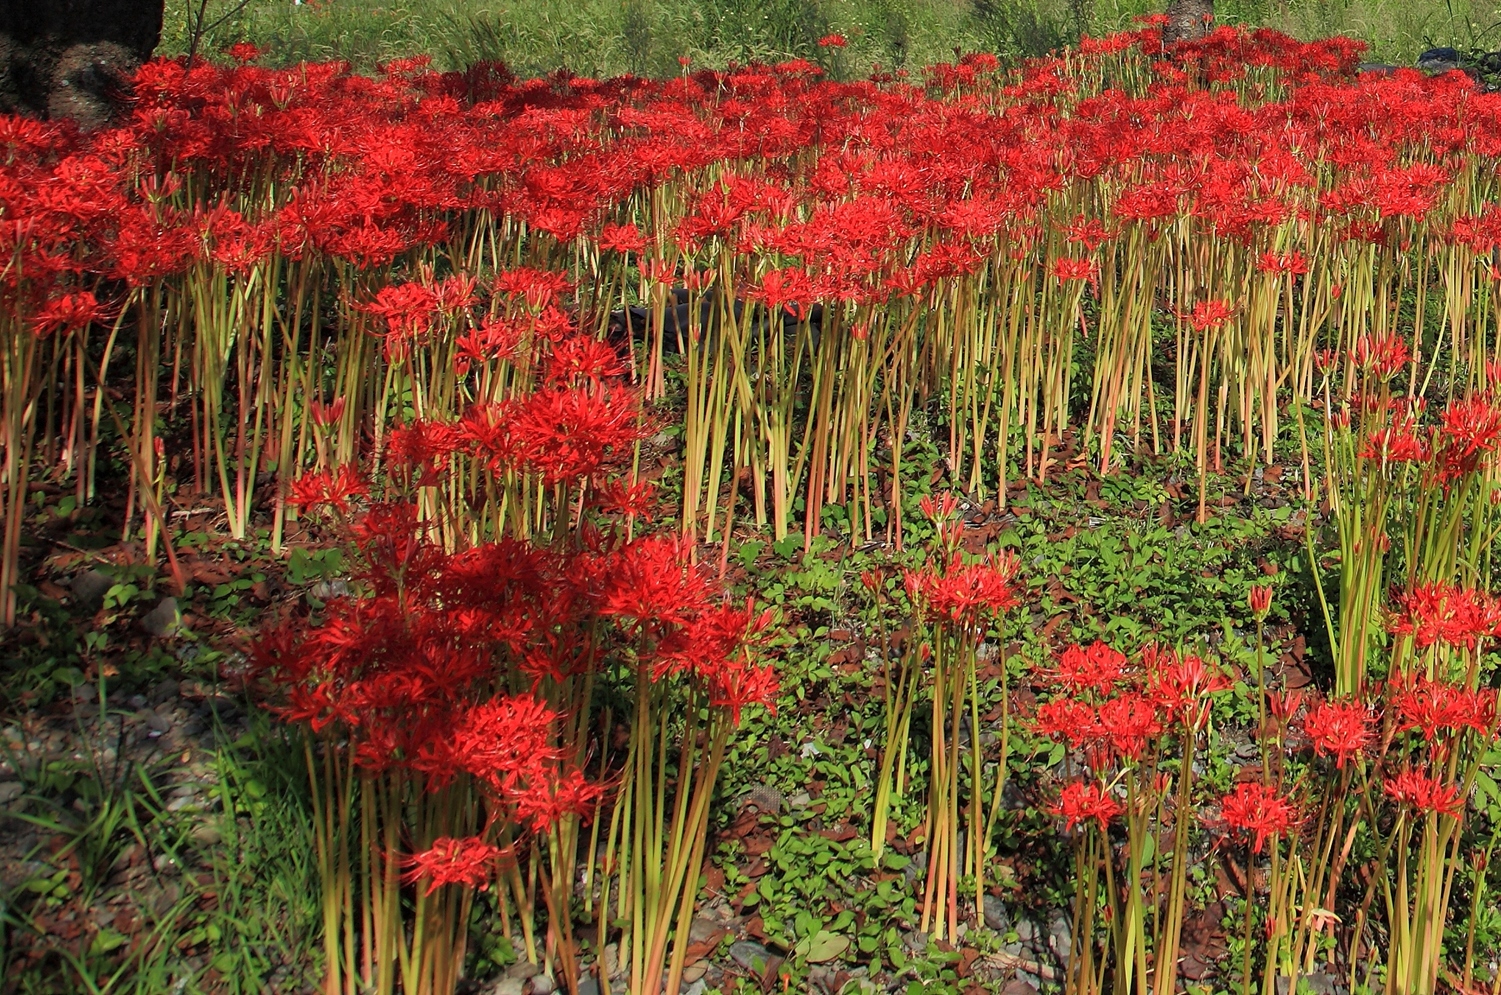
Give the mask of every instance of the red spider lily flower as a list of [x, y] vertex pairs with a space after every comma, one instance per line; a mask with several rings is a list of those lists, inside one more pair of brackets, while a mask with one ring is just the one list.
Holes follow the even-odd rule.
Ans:
[[776, 699], [780, 686], [775, 670], [770, 664], [756, 665], [742, 659], [724, 662], [715, 669], [708, 683], [710, 706], [729, 709], [731, 725], [739, 726], [743, 709], [752, 705], [760, 705], [772, 715], [776, 714]]
[[540, 309], [571, 289], [571, 284], [566, 274], [524, 267], [503, 271], [496, 275], [492, 285], [495, 292], [500, 295], [523, 298], [532, 309]]
[[1063, 787], [1058, 803], [1050, 809], [1053, 815], [1064, 817], [1066, 830], [1072, 830], [1076, 824], [1092, 819], [1097, 821], [1101, 832], [1108, 830], [1109, 823], [1124, 811], [1124, 807], [1099, 784], [1095, 782], [1073, 781]]
[[516, 821], [526, 826], [534, 833], [543, 834], [567, 815], [584, 815], [591, 812], [603, 790], [602, 786], [589, 781], [576, 769], [564, 775], [535, 777], [525, 789], [514, 792], [510, 798], [514, 808]]
[[617, 224], [608, 224], [603, 227], [599, 239], [600, 248], [622, 253], [638, 252], [644, 249], [646, 244], [645, 238], [634, 223], [621, 225]]
[[91, 291], [81, 291], [61, 295], [50, 300], [31, 317], [31, 324], [38, 334], [46, 335], [59, 330], [69, 331], [84, 328], [91, 324], [108, 320], [106, 312]]
[[657, 487], [654, 481], [639, 481], [631, 484], [620, 480], [612, 480], [595, 489], [592, 501], [595, 507], [608, 514], [616, 514], [651, 521], [657, 506]]
[[1451, 403], [1441, 415], [1441, 422], [1434, 445], [1440, 466], [1439, 475], [1442, 482], [1448, 484], [1477, 471], [1482, 458], [1494, 453], [1501, 439], [1501, 407], [1497, 407], [1488, 396], [1474, 395]]
[[1215, 299], [1202, 301], [1195, 305], [1188, 317], [1195, 330], [1202, 332], [1212, 328], [1218, 328], [1224, 326], [1233, 317], [1234, 311], [1227, 302]]
[[439, 836], [428, 850], [408, 856], [404, 861], [410, 868], [403, 877], [410, 883], [427, 881], [425, 894], [431, 895], [438, 887], [453, 884], [486, 891], [501, 862], [511, 856], [511, 851], [486, 842], [482, 837], [452, 838]]
[[1440, 642], [1453, 646], [1474, 649], [1482, 638], [1495, 636], [1501, 627], [1501, 603], [1482, 591], [1449, 584], [1431, 583], [1417, 585], [1407, 591], [1393, 594], [1393, 610], [1388, 622], [1388, 632], [1398, 636], [1410, 636], [1418, 648], [1423, 649]]
[[326, 505], [341, 513], [349, 513], [351, 499], [368, 494], [368, 485], [352, 466], [344, 465], [333, 471], [305, 475], [292, 483], [288, 500], [290, 504], [305, 509]]
[[[1089, 252], [1094, 252], [1102, 245], [1118, 236], [1119, 230], [1107, 229], [1101, 218], [1087, 219], [1082, 215], [1078, 215], [1072, 224], [1066, 227], [1069, 243], [1081, 245]], [[1098, 268], [1091, 265], [1091, 274]]]
[[952, 492], [946, 492], [941, 495], [924, 495], [918, 503], [923, 515], [936, 524], [946, 523], [954, 518], [958, 510], [958, 500]]
[[384, 287], [371, 303], [360, 307], [364, 312], [383, 318], [387, 326], [386, 355], [393, 360], [405, 357], [410, 346], [429, 333], [438, 314], [437, 299], [433, 289], [420, 282], [416, 281]]
[[1061, 257], [1054, 262], [1053, 274], [1060, 284], [1071, 281], [1093, 281], [1097, 275], [1097, 264], [1089, 258], [1078, 259], [1067, 257]]
[[1058, 741], [1067, 741], [1071, 747], [1078, 748], [1093, 738], [1097, 732], [1097, 716], [1093, 706], [1070, 698], [1058, 698], [1038, 706], [1033, 725], [1037, 734]]
[[1397, 717], [1396, 732], [1418, 731], [1427, 742], [1432, 742], [1441, 731], [1456, 732], [1468, 728], [1483, 736], [1487, 736], [1494, 732], [1497, 718], [1497, 692], [1493, 689], [1483, 688], [1474, 690], [1418, 675], [1409, 681], [1395, 679], [1389, 684], [1390, 702]]
[[629, 543], [611, 555], [604, 577], [606, 582], [601, 596], [600, 613], [608, 617], [620, 617], [640, 625], [684, 625], [708, 604], [708, 587], [701, 574], [690, 566], [686, 550], [680, 542], [668, 537], [656, 536]]
[[1252, 838], [1252, 852], [1260, 854], [1268, 838], [1286, 832], [1299, 823], [1297, 808], [1287, 798], [1280, 796], [1270, 787], [1257, 782], [1243, 782], [1220, 800], [1221, 815], [1229, 827]]
[[535, 775], [539, 765], [551, 765], [561, 758], [561, 752], [551, 745], [551, 729], [562, 717], [531, 696], [494, 698], [468, 709], [452, 728], [445, 751], [453, 766], [433, 773], [435, 786], [442, 786], [460, 769], [489, 784], [497, 791], [509, 794]]
[[835, 33], [824, 36], [818, 40], [818, 46], [825, 48], [842, 48], [846, 46], [847, 42], [843, 35]]
[[1179, 657], [1175, 652], [1154, 649], [1143, 653], [1148, 673], [1147, 696], [1165, 716], [1184, 725], [1191, 730], [1200, 730], [1208, 720], [1211, 695], [1229, 690], [1232, 686], [1223, 673], [1210, 667], [1197, 655]]
[[619, 376], [624, 369], [616, 350], [606, 343], [589, 337], [581, 336], [568, 339], [553, 345], [546, 367], [545, 383], [549, 386], [576, 386], [586, 383], [597, 387], [606, 379]]
[[229, 46], [225, 51], [230, 58], [243, 65], [257, 61], [263, 53], [255, 44], [245, 42], [241, 42]]
[[1366, 445], [1358, 454], [1359, 458], [1381, 460], [1384, 464], [1425, 463], [1432, 457], [1432, 451], [1427, 439], [1416, 431], [1412, 417], [1404, 417], [1389, 426], [1373, 431], [1369, 437]]
[[1155, 703], [1142, 693], [1130, 692], [1105, 701], [1097, 708], [1098, 742], [1112, 759], [1137, 761], [1151, 741], [1161, 734], [1162, 728]]
[[908, 597], [925, 611], [957, 626], [974, 629], [986, 618], [1000, 615], [1020, 602], [1013, 583], [1018, 565], [1015, 555], [1008, 551], [976, 563], [965, 563], [957, 553], [941, 573], [928, 569], [906, 572], [905, 581]]
[[1109, 693], [1122, 677], [1126, 660], [1126, 656], [1101, 641], [1097, 640], [1088, 647], [1078, 644], [1068, 646], [1059, 655], [1057, 665], [1043, 676], [1073, 695], [1088, 690], [1103, 695]]
[[1272, 600], [1273, 591], [1270, 585], [1253, 585], [1250, 589], [1248, 596], [1248, 605], [1251, 612], [1258, 620], [1264, 619], [1269, 612]]
[[1371, 740], [1371, 713], [1369, 707], [1355, 702], [1339, 702], [1319, 701], [1310, 707], [1304, 719], [1303, 731], [1313, 745], [1316, 755], [1336, 757], [1336, 767], [1342, 769], [1347, 759], [1359, 755]]
[[1385, 793], [1400, 805], [1412, 807], [1420, 812], [1432, 812], [1458, 818], [1463, 811], [1464, 803], [1456, 786], [1444, 784], [1440, 779], [1428, 776], [1415, 771], [1404, 771], [1384, 780], [1383, 787]]
[[543, 390], [525, 399], [512, 410], [509, 429], [516, 446], [516, 453], [523, 464], [539, 473], [548, 485], [591, 476], [627, 452], [632, 444], [645, 435], [639, 412], [639, 396], [629, 389], [608, 386], [597, 390], [571, 389]]
[[1302, 705], [1304, 694], [1301, 690], [1286, 690], [1282, 692], [1268, 692], [1267, 697], [1267, 706], [1269, 711], [1276, 720], [1286, 724], [1297, 712]]
[[346, 399], [341, 397], [334, 400], [331, 404], [325, 405], [319, 400], [313, 400], [309, 405], [309, 412], [315, 425], [325, 428], [336, 423], [342, 418], [346, 405]]
[[1269, 251], [1262, 254], [1258, 259], [1257, 267], [1261, 272], [1277, 275], [1306, 275], [1309, 271], [1309, 263], [1307, 257], [1300, 252], [1294, 251], [1284, 254]]
[[1369, 335], [1357, 340], [1352, 355], [1356, 366], [1380, 380], [1389, 380], [1399, 372], [1411, 361], [1412, 357], [1404, 340], [1396, 335], [1377, 336]]

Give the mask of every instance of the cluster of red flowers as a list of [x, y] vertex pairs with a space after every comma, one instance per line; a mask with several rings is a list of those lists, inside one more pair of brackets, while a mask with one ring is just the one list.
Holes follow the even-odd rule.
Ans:
[[1070, 645], [1059, 654], [1056, 667], [1044, 673], [1044, 678], [1066, 693], [1038, 706], [1035, 722], [1037, 732], [1083, 750], [1090, 766], [1099, 771], [1116, 762], [1134, 760], [1164, 732], [1176, 728], [1201, 729], [1212, 695], [1231, 689], [1227, 677], [1196, 655], [1182, 655], [1153, 644], [1140, 653], [1141, 667], [1128, 673], [1126, 656], [1098, 641], [1088, 646]]
[[[449, 554], [432, 541], [408, 504], [376, 504], [349, 525], [364, 564], [352, 581], [358, 594], [329, 601], [321, 625], [296, 622], [265, 632], [254, 650], [255, 672], [282, 701], [281, 715], [346, 743], [355, 764], [370, 772], [402, 771], [433, 791], [464, 775], [483, 787], [492, 806], [489, 818], [540, 833], [564, 814], [589, 810], [601, 790], [570, 765], [557, 740], [562, 717], [546, 705], [535, 689], [601, 670], [612, 660], [643, 661], [652, 680], [682, 675], [702, 685], [712, 706], [727, 709], [735, 723], [747, 704], [772, 705], [777, 689], [776, 674], [747, 651], [770, 620], [744, 606], [720, 603], [673, 539], [659, 538], [612, 543], [597, 535], [579, 549], [563, 550], [508, 539]], [[418, 858], [413, 871], [435, 883], [465, 880], [498, 857], [479, 840], [450, 840]], [[533, 692], [496, 694], [495, 689], [531, 685]]]
[[[1, 133], [0, 203], [9, 247], [33, 250], [25, 313], [45, 313], [51, 285], [98, 273], [143, 286], [205, 260], [242, 273], [274, 253], [291, 260], [317, 254], [368, 269], [384, 268], [415, 247], [435, 247], [464, 227], [464, 212], [515, 217], [565, 243], [598, 231], [633, 193], [714, 163], [790, 160], [823, 150], [808, 176], [744, 176], [732, 169], [694, 198], [688, 215], [656, 235], [692, 248], [716, 237], [744, 250], [803, 259], [804, 294], [832, 300], [870, 300], [913, 291], [984, 259], [976, 244], [1000, 234], [1023, 251], [1037, 245], [1044, 191], [1110, 174], [1129, 179], [1112, 208], [1112, 227], [1075, 241], [1094, 251], [1124, 225], [1162, 223], [1188, 214], [1218, 236], [1244, 240], [1309, 208], [1300, 198], [1328, 165], [1343, 176], [1316, 198], [1317, 218], [1362, 239], [1384, 241], [1383, 217], [1421, 217], [1431, 210], [1450, 171], [1427, 163], [1396, 165], [1393, 149], [1420, 145], [1437, 157], [1501, 149], [1501, 112], [1457, 74], [1432, 81], [1412, 72], [1350, 80], [1360, 46], [1342, 39], [1303, 45], [1272, 32], [1220, 30], [1184, 54], [1198, 74], [1155, 62], [1156, 83], [1138, 97], [1114, 90], [1087, 96], [1060, 61], [1043, 61], [1010, 81], [983, 55], [930, 69], [926, 84], [889, 78], [845, 83], [824, 82], [807, 62], [693, 73], [670, 80], [516, 79], [493, 65], [443, 75], [406, 62], [366, 79], [335, 63], [275, 71], [250, 64], [153, 62], [139, 71], [135, 115], [121, 127], [86, 139], [61, 127], [9, 120]], [[185, 200], [189, 173], [224, 181], [256, 171], [286, 193], [265, 213]], [[379, 290], [369, 308], [391, 322], [396, 344], [425, 332], [432, 289], [410, 284]], [[1083, 58], [1100, 62], [1160, 48], [1157, 27], [1087, 44]], [[1226, 85], [1268, 71], [1292, 88], [1287, 99], [1246, 107]], [[1451, 221], [1452, 238], [1473, 246], [1497, 244], [1493, 211]], [[612, 251], [638, 251], [650, 242], [628, 225], [609, 224], [600, 239]], [[1211, 328], [1231, 316], [1226, 301], [1195, 304], [1193, 324]], [[1059, 279], [1090, 279], [1098, 269], [1090, 258], [1056, 262]], [[1308, 258], [1295, 250], [1267, 262], [1268, 271], [1300, 273]], [[439, 308], [460, 306], [467, 288], [451, 285]], [[905, 243], [923, 230], [934, 235], [914, 258]], [[14, 296], [20, 277], [7, 273], [6, 290]]]
[[1019, 604], [1018, 593], [1014, 584], [1017, 568], [1017, 559], [1010, 552], [991, 556], [979, 562], [967, 562], [957, 553], [942, 570], [931, 568], [905, 571], [904, 582], [909, 599], [925, 613], [960, 628], [972, 630]]
[[1393, 609], [1387, 626], [1392, 635], [1411, 637], [1418, 648], [1425, 649], [1436, 644], [1475, 649], [1481, 640], [1501, 635], [1501, 603], [1484, 591], [1452, 584], [1426, 583], [1392, 593]]

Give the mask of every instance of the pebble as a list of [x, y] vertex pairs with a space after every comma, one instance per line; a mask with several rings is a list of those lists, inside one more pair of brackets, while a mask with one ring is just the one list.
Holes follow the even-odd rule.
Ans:
[[1071, 956], [1071, 923], [1067, 917], [1059, 913], [1054, 916], [1050, 922], [1048, 936], [1048, 946], [1064, 968], [1067, 969]]
[[698, 943], [707, 940], [722, 928], [718, 922], [701, 917], [695, 917], [690, 924], [689, 940], [693, 943]]
[[989, 928], [1004, 933], [1010, 929], [1010, 920], [1003, 901], [998, 897], [987, 893], [983, 899], [983, 915], [985, 923]]
[[172, 597], [165, 597], [155, 607], [140, 619], [140, 627], [153, 637], [164, 637], [180, 624], [181, 617], [176, 599]]
[[579, 982], [576, 988], [577, 995], [600, 995], [601, 990], [597, 979], [591, 975], [586, 975]]
[[686, 967], [683, 972], [682, 980], [687, 983], [691, 983], [699, 981], [707, 972], [708, 966], [707, 962], [700, 960]]
[[75, 604], [89, 612], [97, 611], [102, 606], [105, 595], [114, 584], [114, 579], [99, 570], [95, 569], [81, 574], [74, 578], [71, 584], [71, 591]]
[[352, 591], [346, 579], [336, 579], [331, 581], [320, 581], [313, 586], [309, 592], [312, 597], [321, 602], [325, 602], [335, 597], [349, 596]]
[[23, 791], [23, 785], [18, 781], [6, 781], [0, 783], [0, 804], [7, 804], [21, 795]]
[[701, 978], [680, 989], [680, 995], [705, 995], [707, 988], [706, 981]]
[[550, 995], [556, 988], [555, 982], [551, 976], [546, 974], [537, 974], [530, 979], [530, 982], [532, 995]]
[[742, 968], [758, 976], [763, 976], [771, 962], [772, 956], [766, 948], [752, 941], [743, 940], [737, 942], [730, 947], [729, 953], [732, 960]]
[[523, 981], [518, 978], [501, 978], [489, 990], [489, 995], [525, 995]]

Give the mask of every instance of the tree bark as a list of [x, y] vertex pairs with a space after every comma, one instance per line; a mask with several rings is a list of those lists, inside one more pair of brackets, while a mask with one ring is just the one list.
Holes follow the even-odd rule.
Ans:
[[103, 126], [128, 96], [130, 78], [142, 62], [149, 58], [159, 42], [164, 12], [164, 0], [0, 0], [0, 112], [39, 114], [54, 118], [73, 118], [85, 129]]
[[1163, 44], [1168, 44], [1201, 38], [1211, 30], [1214, 16], [1214, 0], [1168, 0], [1166, 11], [1168, 22], [1163, 31]]

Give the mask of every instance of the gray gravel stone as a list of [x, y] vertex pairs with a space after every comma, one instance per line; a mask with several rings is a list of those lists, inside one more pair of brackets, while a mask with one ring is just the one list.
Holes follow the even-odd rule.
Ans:
[[176, 598], [166, 597], [161, 600], [155, 608], [140, 619], [140, 627], [153, 637], [163, 637], [172, 632], [180, 623], [181, 618]]
[[81, 574], [74, 578], [71, 584], [71, 591], [75, 604], [89, 612], [97, 611], [102, 605], [104, 597], [114, 582], [113, 578], [99, 570], [95, 569]]

